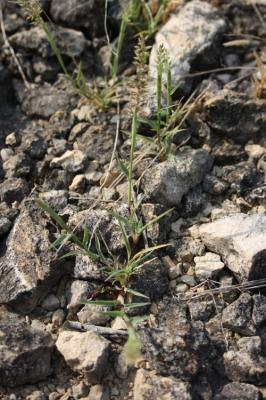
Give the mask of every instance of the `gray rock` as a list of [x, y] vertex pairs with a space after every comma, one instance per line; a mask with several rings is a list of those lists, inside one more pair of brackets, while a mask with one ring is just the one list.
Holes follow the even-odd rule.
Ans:
[[88, 159], [96, 160], [102, 165], [108, 163], [110, 160], [114, 144], [115, 137], [114, 132], [110, 131], [107, 129], [101, 130], [96, 126], [91, 126], [77, 138], [75, 144], [78, 149], [82, 151], [87, 155]]
[[106, 278], [106, 274], [101, 270], [100, 271], [100, 266], [95, 262], [91, 260], [88, 256], [85, 256], [79, 253], [76, 257], [75, 264], [73, 272], [73, 276], [75, 279], [96, 280], [103, 280]]
[[189, 237], [183, 237], [179, 239], [173, 242], [171, 242], [175, 252], [175, 256], [178, 261], [192, 263], [195, 256], [201, 256], [204, 254], [205, 248], [204, 244], [198, 239], [193, 239]]
[[7, 234], [10, 230], [12, 226], [12, 223], [8, 218], [4, 217], [0, 217], [0, 238]]
[[255, 335], [256, 329], [252, 321], [252, 305], [253, 307], [252, 297], [247, 293], [243, 293], [239, 298], [224, 309], [222, 313], [222, 322], [224, 327], [236, 332], [240, 333], [244, 335]]
[[21, 178], [9, 178], [4, 181], [4, 182], [0, 184], [0, 200], [3, 202], [7, 202], [5, 203], [10, 204], [16, 201], [21, 202], [29, 193], [29, 187], [27, 181]]
[[266, 277], [266, 216], [256, 214], [248, 215], [239, 213], [222, 219], [200, 226], [199, 230], [199, 234], [206, 247], [222, 256], [227, 266], [235, 275], [239, 281], [243, 281], [257, 279]]
[[242, 162], [232, 165], [227, 165], [222, 168], [221, 175], [222, 179], [227, 182], [230, 186], [231, 192], [239, 194], [245, 194], [249, 190], [258, 184], [260, 177], [256, 167], [253, 163], [247, 162]]
[[33, 163], [31, 159], [26, 154], [22, 152], [7, 159], [3, 164], [3, 168], [5, 172], [5, 176], [8, 178], [15, 177], [19, 178], [20, 177], [28, 177], [32, 171], [33, 165]]
[[157, 34], [155, 38], [155, 43], [151, 52], [149, 66], [150, 77], [156, 79], [157, 72], [156, 68], [157, 52], [159, 47], [163, 44], [170, 56], [173, 87], [180, 86], [180, 81], [183, 76], [193, 71], [193, 66], [200, 64], [201, 68], [208, 67], [213, 64], [217, 55], [218, 45], [222, 35], [226, 29], [226, 25], [225, 20], [221, 18], [216, 8], [205, 2], [197, 0], [193, 0], [184, 6], [178, 14], [172, 14], [169, 20]]
[[87, 399], [88, 400], [110, 400], [108, 388], [101, 385], [92, 385], [90, 389], [89, 395]]
[[192, 188], [200, 183], [204, 178], [206, 174], [210, 169], [212, 165], [212, 158], [206, 151], [201, 149], [199, 150], [186, 149], [186, 150], [177, 155], [173, 160], [163, 162], [156, 165], [146, 172], [143, 178], [142, 187], [146, 196], [157, 203], [166, 205], [167, 206], [178, 206], [183, 196]]
[[67, 291], [67, 298], [68, 306], [66, 306], [70, 309], [74, 309], [80, 306], [82, 301], [86, 301], [91, 295], [95, 289], [96, 285], [90, 282], [79, 280], [74, 280], [71, 284], [69, 289]]
[[[20, 49], [37, 52], [40, 56], [44, 57], [48, 57], [54, 54], [53, 53], [48, 43], [47, 38], [45, 32], [41, 28], [36, 26], [28, 30], [24, 30], [13, 35], [9, 39], [16, 49]], [[75, 30], [58, 26], [54, 30], [53, 26], [50, 26], [50, 29], [54, 38], [60, 50], [61, 54], [70, 57], [80, 57], [85, 48], [86, 42], [85, 35], [84, 37], [83, 33]]]
[[57, 212], [61, 211], [67, 206], [69, 194], [66, 190], [50, 190], [52, 191], [40, 193], [39, 197], [44, 201], [47, 203]]
[[80, 383], [73, 386], [72, 385], [71, 391], [71, 395], [76, 399], [81, 399], [87, 396], [89, 392], [89, 389], [87, 385], [82, 381]]
[[54, 158], [51, 162], [51, 166], [52, 168], [57, 167], [61, 167], [67, 171], [69, 172], [76, 173], [81, 171], [85, 168], [87, 156], [81, 151], [79, 150], [67, 150], [64, 154], [59, 157]]
[[23, 207], [20, 214], [15, 223], [7, 241], [7, 249], [5, 254], [0, 260], [0, 303], [12, 305], [18, 312], [30, 312], [37, 304], [48, 292], [51, 285], [55, 285], [62, 274], [69, 272], [66, 262], [55, 261], [55, 253], [51, 251], [50, 247], [49, 232], [47, 228], [47, 220], [39, 208], [28, 201]]
[[92, 304], [87, 304], [77, 313], [78, 319], [82, 324], [89, 324], [102, 326], [106, 325], [110, 318], [109, 316], [104, 314], [104, 312], [106, 312], [111, 309], [106, 308], [108, 307], [94, 305]]
[[194, 258], [195, 266], [195, 274], [199, 279], [204, 281], [204, 280], [208, 279], [217, 278], [218, 275], [220, 271], [224, 268], [224, 264], [221, 260], [219, 255], [214, 253], [208, 252], [203, 256], [199, 256]]
[[22, 146], [24, 150], [24, 152], [34, 159], [38, 159], [38, 160], [43, 158], [46, 152], [47, 148], [47, 144], [46, 140], [41, 137], [36, 132], [32, 131], [34, 132], [28, 132], [30, 133], [24, 132], [22, 133], [23, 137], [22, 138]]
[[224, 361], [225, 373], [228, 378], [233, 381], [252, 383], [259, 385], [265, 385], [266, 381], [266, 358], [260, 355], [261, 347], [261, 339], [258, 337], [252, 337], [248, 338], [243, 338], [238, 341], [239, 350], [231, 350], [225, 353], [223, 357]]
[[266, 297], [260, 294], [255, 294], [253, 297], [253, 306], [252, 319], [256, 327], [258, 327], [263, 324], [266, 320]]
[[198, 320], [205, 321], [212, 317], [215, 311], [215, 305], [213, 300], [200, 300], [202, 299], [198, 300], [192, 301], [188, 303], [189, 312], [192, 320]]
[[73, 371], [83, 373], [90, 383], [99, 383], [103, 375], [107, 368], [109, 352], [110, 350], [110, 341], [91, 332], [83, 332], [85, 333], [70, 331], [61, 331], [57, 340], [56, 345], [57, 348], [64, 358], [66, 362]]
[[224, 89], [215, 93], [210, 93], [205, 103], [206, 120], [208, 121], [208, 125], [217, 132], [230, 138], [239, 143], [244, 143], [250, 139], [255, 140], [264, 134], [266, 122], [265, 114], [266, 106], [264, 100], [251, 98], [245, 94], [231, 91], [227, 89]]
[[128, 207], [124, 204], [110, 203], [110, 209], [93, 209], [81, 211], [70, 217], [69, 222], [70, 227], [74, 229], [78, 234], [78, 232], [82, 233], [83, 227], [85, 224], [87, 227], [89, 232], [93, 232], [96, 228], [104, 238], [110, 250], [114, 254], [119, 254], [124, 247], [124, 244], [122, 236], [120, 227], [117, 219], [111, 216], [110, 212], [114, 210], [121, 215], [125, 217], [128, 216]]
[[55, 112], [60, 111], [69, 111], [73, 108], [77, 101], [77, 96], [73, 90], [62, 90], [48, 85], [40, 87], [37, 86], [31, 89], [25, 91], [22, 95], [20, 100], [22, 109], [28, 116], [35, 117], [40, 117], [46, 119], [52, 116]]
[[44, 299], [41, 305], [42, 307], [43, 308], [48, 311], [53, 311], [57, 310], [60, 306], [60, 302], [57, 296], [50, 294]]
[[150, 301], [155, 301], [161, 299], [164, 294], [165, 294], [169, 287], [168, 273], [167, 270], [161, 261], [157, 258], [147, 262], [142, 267], [136, 270], [131, 279], [131, 283], [130, 287], [135, 290], [149, 297]]
[[214, 400], [259, 400], [262, 398], [261, 397], [259, 389], [255, 386], [250, 384], [235, 382], [230, 382], [232, 383], [227, 384], [222, 388], [221, 392], [214, 397]]
[[133, 396], [133, 400], [145, 400], [152, 399], [157, 400], [161, 399], [174, 400], [180, 399], [185, 400], [192, 400], [192, 397], [189, 384], [179, 379], [173, 377], [169, 377], [158, 376], [155, 372], [147, 371], [143, 369], [139, 369], [137, 372], [134, 383]]
[[[168, 234], [170, 230], [171, 212], [157, 222], [152, 224], [146, 229], [147, 237], [153, 242], [151, 243], [157, 244], [161, 243], [166, 242]], [[148, 223], [154, 219], [162, 214], [166, 209], [160, 205], [153, 204], [149, 203], [143, 203], [141, 206], [141, 213], [143, 217], [144, 223]]]
[[151, 368], [156, 371], [158, 375], [169, 376], [173, 376], [180, 379], [189, 380], [195, 379], [199, 369], [203, 372], [211, 365], [214, 354], [214, 350], [212, 345], [201, 321], [190, 322], [188, 319], [186, 304], [182, 303], [176, 298], [171, 296], [170, 298], [166, 297], [157, 305], [158, 309], [156, 315], [155, 326], [152, 328], [139, 328], [138, 333], [142, 346], [142, 351]]
[[202, 189], [201, 185], [199, 185], [189, 190], [189, 191], [184, 198], [182, 202], [181, 211], [182, 218], [183, 217], [192, 217], [198, 214], [206, 203], [206, 197], [202, 190]]
[[222, 194], [227, 190], [229, 186], [228, 183], [214, 176], [210, 175], [206, 175], [206, 176], [203, 183], [203, 187], [205, 191], [206, 192], [214, 195], [218, 195]]
[[51, 355], [54, 345], [52, 338], [48, 333], [32, 328], [23, 321], [19, 319], [14, 315], [5, 312], [0, 315], [0, 330], [1, 338], [0, 361], [0, 385], [10, 387], [37, 382], [44, 379], [52, 373], [51, 364]]
[[84, 28], [88, 30], [91, 35], [104, 35], [104, 20], [105, 0], [67, 0], [64, 4], [59, 0], [52, 0], [50, 10], [52, 18], [57, 22], [63, 23], [75, 28]]

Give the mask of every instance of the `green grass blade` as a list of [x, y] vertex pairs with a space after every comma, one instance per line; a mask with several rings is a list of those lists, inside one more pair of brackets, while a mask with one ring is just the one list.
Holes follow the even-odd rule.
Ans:
[[48, 203], [45, 202], [40, 199], [35, 199], [35, 201], [39, 207], [43, 209], [60, 227], [68, 232], [69, 232], [69, 229], [63, 219], [50, 207]]

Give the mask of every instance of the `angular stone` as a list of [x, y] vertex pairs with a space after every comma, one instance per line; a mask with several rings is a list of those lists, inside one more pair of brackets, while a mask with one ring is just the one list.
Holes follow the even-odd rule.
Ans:
[[131, 281], [131, 288], [149, 297], [150, 301], [155, 301], [161, 299], [168, 289], [169, 288], [168, 271], [158, 257], [149, 261], [148, 261], [140, 268], [138, 268], [132, 276]]
[[227, 377], [231, 380], [241, 382], [253, 383], [257, 385], [266, 385], [266, 358], [260, 355], [261, 349], [261, 339], [258, 337], [251, 337], [249, 338], [243, 338], [238, 341], [239, 351], [231, 350], [225, 353], [223, 357], [224, 361], [225, 373]]
[[252, 319], [256, 327], [258, 327], [263, 324], [266, 320], [266, 297], [260, 294], [255, 294], [253, 297], [253, 306]]
[[190, 386], [188, 383], [176, 378], [172, 377], [165, 377], [156, 375], [154, 372], [147, 371], [143, 369], [139, 369], [137, 372], [134, 383], [134, 391], [133, 400], [147, 400], [152, 399], [157, 400], [161, 399], [174, 400], [180, 399], [185, 400], [192, 400], [192, 396], [190, 390]]
[[227, 384], [222, 388], [221, 392], [214, 397], [214, 400], [260, 400], [261, 397], [259, 389], [255, 386], [250, 384], [236, 382], [232, 382]]
[[104, 35], [104, 23], [103, 25], [104, 18], [105, 4], [105, 0], [66, 0], [63, 4], [61, 0], [52, 0], [50, 10], [52, 18], [57, 22], [60, 22], [76, 28], [84, 28], [88, 30], [91, 35], [97, 34]]
[[194, 0], [184, 6], [178, 14], [172, 14], [168, 21], [157, 34], [155, 38], [155, 43], [151, 52], [149, 66], [150, 77], [156, 79], [157, 69], [156, 70], [157, 51], [162, 44], [168, 50], [171, 63], [172, 83], [174, 88], [180, 84], [180, 80], [183, 76], [192, 72], [196, 65], [200, 65], [202, 69], [214, 64], [222, 34], [226, 31], [226, 22], [219, 14], [215, 8], [206, 2]]
[[186, 149], [186, 150], [177, 155], [173, 160], [163, 162], [156, 165], [146, 172], [142, 181], [142, 187], [146, 196], [157, 203], [166, 205], [167, 206], [176, 206], [180, 203], [183, 196], [192, 188], [200, 183], [212, 166], [212, 158], [205, 150], [199, 149], [201, 150]]
[[87, 304], [77, 313], [78, 319], [82, 324], [89, 324], [101, 326], [101, 325], [105, 326], [110, 319], [110, 317], [109, 316], [104, 314], [104, 312], [108, 312], [109, 310], [107, 307], [94, 305], [95, 304]]
[[97, 126], [92, 125], [83, 133], [78, 137], [75, 143], [78, 149], [82, 151], [87, 155], [88, 159], [96, 160], [102, 165], [108, 163], [110, 160], [114, 144], [115, 136], [112, 131], [105, 129], [100, 128]]
[[67, 206], [69, 194], [66, 190], [51, 190], [51, 191], [40, 193], [40, 198], [47, 203], [57, 212], [61, 211]]
[[247, 215], [242, 213], [238, 213], [200, 226], [199, 230], [199, 234], [206, 247], [212, 251], [221, 255], [227, 266], [235, 275], [239, 281], [253, 280], [266, 277], [266, 216], [257, 214]]
[[28, 325], [22, 320], [18, 319], [14, 314], [9, 314], [5, 312], [0, 314], [0, 385], [13, 387], [25, 384], [35, 383], [44, 379], [52, 373], [51, 364], [51, 354], [53, 350], [54, 344], [50, 334], [33, 328]]
[[62, 267], [62, 262], [55, 260], [55, 254], [50, 248], [49, 232], [47, 228], [47, 220], [40, 209], [32, 203], [28, 202], [23, 206], [20, 214], [17, 218], [6, 244], [7, 248], [5, 255], [0, 260], [0, 303], [9, 305], [19, 312], [27, 312], [31, 311], [49, 290], [50, 286], [55, 284], [62, 274], [68, 272], [67, 263], [64, 262], [64, 267]]
[[57, 296], [50, 294], [44, 300], [41, 305], [42, 307], [43, 308], [48, 311], [53, 311], [57, 310], [60, 306], [60, 302]]
[[96, 287], [96, 283], [79, 280], [74, 280], [67, 291], [67, 296], [68, 306], [67, 306], [69, 309], [73, 309], [77, 308], [85, 301], [91, 296]]
[[3, 202], [7, 202], [5, 203], [10, 204], [16, 201], [20, 202], [28, 195], [29, 191], [29, 187], [27, 181], [21, 178], [9, 178], [4, 181], [4, 182], [0, 184], [0, 200]]
[[253, 307], [252, 297], [247, 293], [243, 293], [239, 298], [224, 309], [222, 313], [222, 322], [224, 327], [236, 332], [240, 333], [244, 335], [255, 335], [256, 329], [252, 321], [252, 305]]
[[32, 117], [39, 117], [47, 119], [52, 116], [55, 112], [60, 111], [66, 112], [71, 110], [77, 102], [77, 97], [73, 90], [61, 90], [51, 86], [44, 86], [40, 87], [36, 86], [36, 87], [25, 91], [20, 100], [22, 109], [25, 114]]
[[85, 333], [70, 331], [61, 331], [56, 344], [58, 351], [60, 352], [71, 369], [76, 372], [83, 373], [86, 378], [92, 383], [99, 383], [103, 375], [107, 368], [109, 352], [110, 350], [110, 341], [91, 332], [83, 332]]
[[214, 253], [208, 252], [203, 256], [197, 257], [194, 258], [195, 266], [195, 274], [200, 280], [204, 280], [213, 278], [217, 277], [218, 273], [224, 268], [224, 264], [221, 260], [219, 255]]
[[73, 272], [73, 276], [75, 279], [96, 280], [103, 280], [107, 277], [103, 270], [102, 271], [97, 263], [93, 261], [87, 256], [81, 255], [83, 254], [77, 254], [75, 264]]
[[0, 239], [3, 236], [8, 233], [12, 226], [12, 223], [8, 218], [4, 217], [0, 217]]
[[62, 156], [55, 158], [51, 161], [51, 167], [60, 167], [60, 166], [64, 169], [69, 172], [73, 172], [74, 173], [82, 171], [85, 167], [86, 160], [86, 156], [82, 151], [78, 150], [67, 150]]
[[205, 103], [206, 119], [211, 128], [220, 134], [228, 137], [238, 143], [244, 143], [249, 140], [255, 140], [264, 135], [266, 124], [266, 119], [265, 114], [266, 108], [265, 101], [260, 99], [251, 99], [248, 95], [228, 90], [229, 89], [224, 89], [215, 93], [210, 93]]
[[[53, 55], [53, 53], [47, 40], [45, 32], [39, 27], [33, 27], [33, 28], [16, 33], [9, 38], [10, 42], [17, 48], [26, 50], [31, 51], [35, 51], [43, 57], [47, 57]], [[60, 50], [61, 54], [70, 57], [79, 57], [84, 50], [85, 49], [86, 41], [85, 37], [82, 32], [71, 29], [58, 26], [54, 29], [51, 25], [50, 29], [55, 40]]]

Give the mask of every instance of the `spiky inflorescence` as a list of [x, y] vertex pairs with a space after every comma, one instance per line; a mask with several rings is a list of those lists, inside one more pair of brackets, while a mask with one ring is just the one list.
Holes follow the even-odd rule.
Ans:
[[43, 24], [43, 20], [41, 15], [42, 13], [42, 9], [38, 1], [39, 0], [17, 0], [17, 4], [23, 9], [26, 15], [28, 20], [35, 25], [39, 26]]
[[138, 109], [141, 97], [141, 96], [145, 90], [146, 85], [147, 81], [147, 62], [149, 54], [148, 49], [146, 45], [144, 35], [139, 36], [138, 44], [135, 49], [134, 63], [136, 67], [136, 83], [133, 89], [132, 98], [132, 108]]

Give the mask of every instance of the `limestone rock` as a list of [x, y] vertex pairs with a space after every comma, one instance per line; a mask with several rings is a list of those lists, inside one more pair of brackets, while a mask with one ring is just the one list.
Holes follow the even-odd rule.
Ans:
[[51, 167], [60, 167], [60, 166], [64, 169], [69, 172], [73, 172], [74, 173], [82, 171], [84, 169], [86, 161], [86, 156], [82, 151], [78, 150], [67, 150], [62, 156], [54, 158], [51, 163]]
[[[168, 21], [157, 34], [155, 38], [155, 43], [151, 52], [149, 66], [150, 77], [155, 78], [157, 73], [156, 67], [157, 53], [159, 47], [163, 44], [169, 54], [171, 62], [171, 69], [173, 84], [173, 88], [180, 84], [180, 79], [186, 74], [192, 72], [193, 66], [199, 64], [203, 67], [209, 67], [214, 64], [217, 53], [217, 49], [222, 35], [226, 29], [226, 22], [219, 14], [215, 8], [206, 2], [194, 0], [185, 5], [178, 14], [172, 14]], [[216, 46], [216, 51], [213, 50]]]
[[83, 332], [85, 333], [70, 331], [61, 331], [56, 344], [57, 349], [61, 353], [69, 367], [76, 372], [83, 373], [86, 378], [92, 383], [98, 383], [101, 379], [107, 367], [109, 351], [110, 349], [110, 342], [106, 339], [99, 336], [91, 332]]
[[134, 393], [133, 400], [147, 400], [151, 399], [156, 400], [174, 400], [178, 399], [187, 400], [191, 400], [192, 398], [189, 384], [179, 379], [172, 377], [167, 377], [159, 376], [151, 372], [147, 371], [143, 369], [139, 369], [136, 375], [134, 385]]
[[200, 236], [207, 248], [222, 256], [227, 266], [235, 275], [239, 281], [243, 281], [257, 279], [266, 277], [266, 216], [257, 214], [247, 215], [242, 213], [238, 213], [200, 226], [199, 231]]
[[68, 272], [67, 263], [64, 262], [64, 267], [62, 267], [62, 262], [55, 260], [54, 252], [50, 248], [49, 232], [47, 228], [47, 220], [40, 209], [32, 203], [27, 202], [23, 207], [10, 233], [6, 244], [7, 248], [5, 255], [0, 260], [0, 303], [12, 306], [19, 312], [27, 312], [33, 309], [49, 290], [50, 286], [55, 284], [62, 274]]
[[217, 277], [218, 273], [224, 268], [224, 263], [220, 260], [220, 256], [214, 253], [208, 252], [203, 256], [196, 257], [194, 258], [195, 266], [195, 273], [197, 277], [201, 280], [204, 280], [213, 278]]
[[156, 165], [146, 172], [142, 181], [142, 185], [145, 195], [157, 203], [169, 206], [176, 206], [180, 203], [183, 196], [192, 188], [200, 183], [212, 166], [212, 158], [205, 150], [199, 149], [201, 150], [186, 149], [186, 150], [177, 155], [173, 160], [163, 162]]

